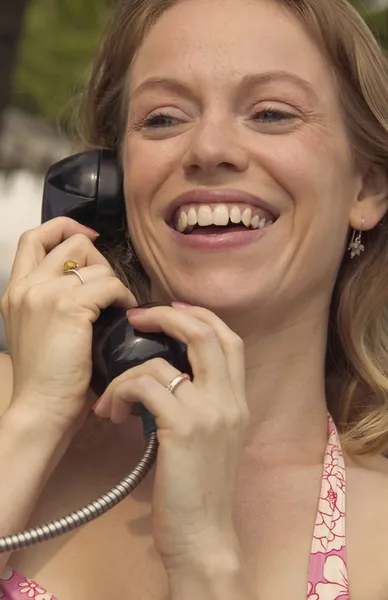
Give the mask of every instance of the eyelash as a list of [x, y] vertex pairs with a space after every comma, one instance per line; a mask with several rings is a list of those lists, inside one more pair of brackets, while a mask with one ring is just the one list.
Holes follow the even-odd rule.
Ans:
[[[149, 128], [158, 129], [166, 127], [172, 127], [177, 124], [171, 123], [168, 125], [159, 125], [155, 123], [159, 120], [162, 119], [173, 121], [178, 119], [170, 114], [161, 112], [150, 116], [144, 119], [140, 123], [140, 129]], [[258, 116], [266, 113], [271, 115], [275, 115], [279, 118], [265, 122], [268, 122], [272, 123], [277, 122], [284, 120], [291, 120], [296, 118], [296, 115], [276, 109], [269, 107], [258, 111], [254, 114], [254, 118]]]

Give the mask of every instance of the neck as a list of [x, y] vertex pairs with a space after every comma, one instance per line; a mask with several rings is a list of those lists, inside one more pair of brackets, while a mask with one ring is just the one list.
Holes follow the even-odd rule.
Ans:
[[304, 319], [278, 328], [276, 331], [266, 332], [251, 331], [245, 334], [234, 327], [244, 340], [246, 365], [246, 391], [250, 412], [250, 420], [245, 449], [252, 455], [265, 460], [306, 460], [322, 460], [322, 454], [327, 442], [327, 412], [324, 375], [326, 344], [326, 315], [321, 314], [308, 320]]

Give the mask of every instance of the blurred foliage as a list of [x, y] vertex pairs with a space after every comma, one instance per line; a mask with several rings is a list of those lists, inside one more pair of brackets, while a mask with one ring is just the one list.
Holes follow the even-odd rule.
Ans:
[[[27, 13], [24, 33], [21, 45], [19, 62], [15, 76], [12, 97], [13, 104], [31, 113], [44, 116], [51, 121], [57, 121], [61, 115], [65, 117], [67, 107], [86, 75], [96, 49], [101, 32], [108, 18], [110, 6], [114, 0], [31, 0]], [[375, 13], [365, 8], [362, 0], [353, 0], [353, 4], [357, 7], [382, 44], [388, 49], [388, 9]]]
[[352, 3], [357, 9], [363, 17], [383, 47], [388, 50], [388, 8], [378, 11], [374, 11], [372, 10], [360, 0], [354, 0]]
[[15, 74], [11, 101], [15, 105], [31, 113], [41, 115], [52, 121], [56, 121], [59, 115], [63, 114], [67, 104], [74, 94], [87, 73], [98, 43], [103, 27], [107, 20], [112, 0], [32, 0], [27, 11], [24, 34], [21, 43], [18, 65]]
[[388, 8], [376, 14], [366, 17], [366, 20], [379, 41], [385, 49], [388, 49]]

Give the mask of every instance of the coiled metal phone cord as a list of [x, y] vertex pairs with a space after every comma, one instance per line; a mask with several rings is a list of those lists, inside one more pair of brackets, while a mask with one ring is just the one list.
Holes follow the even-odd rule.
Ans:
[[52, 521], [48, 523], [25, 531], [0, 538], [0, 554], [25, 548], [54, 538], [76, 529], [95, 519], [108, 511], [127, 497], [142, 481], [155, 463], [157, 454], [158, 444], [156, 433], [151, 433], [148, 438], [145, 450], [142, 458], [132, 472], [107, 493], [103, 495], [94, 501], [66, 516]]

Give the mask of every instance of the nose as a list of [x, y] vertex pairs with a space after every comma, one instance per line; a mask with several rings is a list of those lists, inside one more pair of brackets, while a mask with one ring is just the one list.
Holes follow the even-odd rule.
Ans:
[[213, 177], [218, 174], [228, 172], [232, 173], [244, 171], [248, 166], [249, 160], [247, 151], [239, 141], [237, 132], [233, 124], [226, 119], [208, 118], [207, 120], [197, 125], [193, 133], [189, 143], [190, 144], [183, 161], [183, 167], [188, 174], [195, 175], [209, 176]]

